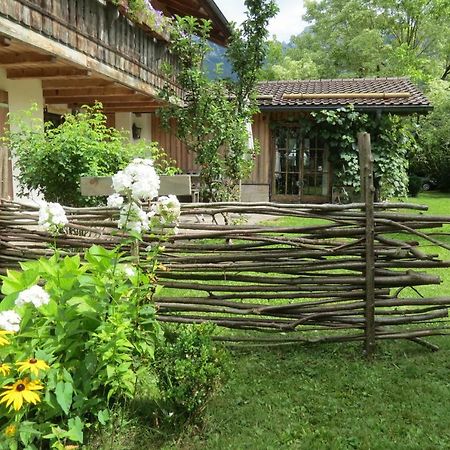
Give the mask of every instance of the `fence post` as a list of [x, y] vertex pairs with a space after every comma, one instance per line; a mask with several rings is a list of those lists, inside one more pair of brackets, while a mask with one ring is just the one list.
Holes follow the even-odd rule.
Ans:
[[364, 272], [365, 278], [365, 353], [368, 358], [372, 357], [375, 348], [375, 263], [374, 242], [375, 234], [374, 211], [374, 195], [373, 164], [373, 159], [371, 151], [371, 146], [370, 133], [362, 132], [358, 134], [358, 141], [359, 155], [361, 174], [361, 199], [364, 204], [365, 220], [365, 268]]

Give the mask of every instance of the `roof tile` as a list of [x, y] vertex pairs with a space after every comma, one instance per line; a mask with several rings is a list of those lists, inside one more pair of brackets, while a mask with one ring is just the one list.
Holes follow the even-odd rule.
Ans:
[[[407, 78], [350, 78], [345, 79], [300, 80], [286, 81], [266, 81], [258, 84], [258, 94], [273, 97], [259, 99], [258, 102], [261, 109], [269, 108], [286, 109], [292, 108], [299, 109], [335, 108], [353, 103], [356, 109], [389, 109], [397, 111], [406, 110], [426, 111], [432, 108], [430, 102], [420, 90]], [[285, 98], [282, 94], [319, 94], [340, 93], [344, 94], [377, 93], [398, 93], [400, 92], [409, 92], [411, 96], [404, 98], [297, 98]]]

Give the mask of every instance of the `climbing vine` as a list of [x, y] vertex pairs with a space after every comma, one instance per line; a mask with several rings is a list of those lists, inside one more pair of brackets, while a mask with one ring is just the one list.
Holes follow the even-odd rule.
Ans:
[[333, 181], [333, 186], [344, 192], [349, 200], [360, 190], [360, 172], [357, 142], [357, 132], [366, 131], [371, 134], [374, 163], [374, 178], [378, 199], [386, 199], [392, 197], [403, 197], [407, 196], [408, 177], [407, 172], [408, 166], [407, 155], [415, 148], [416, 143], [410, 121], [407, 121], [396, 115], [388, 114], [383, 114], [375, 116], [355, 111], [353, 105], [333, 110], [322, 110], [300, 119], [300, 125], [304, 131], [305, 135], [319, 136], [327, 142], [330, 148], [330, 160], [334, 166]]

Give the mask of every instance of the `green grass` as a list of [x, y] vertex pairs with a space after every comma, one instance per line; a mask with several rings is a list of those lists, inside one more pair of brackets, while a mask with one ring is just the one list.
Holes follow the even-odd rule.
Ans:
[[[380, 342], [375, 360], [370, 364], [361, 357], [361, 344], [334, 344], [280, 349], [238, 350], [233, 351], [233, 372], [229, 381], [207, 407], [203, 430], [187, 430], [177, 441], [162, 447], [166, 449], [302, 449], [309, 450], [386, 449], [401, 450], [450, 449], [450, 429], [447, 419], [450, 415], [450, 336], [429, 339], [442, 347], [439, 352], [433, 353], [409, 341]], [[429, 204], [431, 214], [450, 215], [450, 196], [437, 193], [428, 193], [410, 201]], [[429, 286], [421, 288], [423, 295], [450, 295], [450, 269], [436, 271], [444, 281], [441, 286]], [[426, 251], [448, 258], [449, 251], [426, 245]], [[283, 219], [283, 225], [298, 224], [298, 219]], [[450, 232], [448, 224], [441, 231]], [[448, 236], [441, 239], [448, 242]]]
[[[434, 353], [409, 341], [379, 342], [374, 362], [367, 362], [362, 356], [362, 344], [328, 344], [271, 349], [236, 350], [232, 352], [232, 372], [228, 381], [207, 405], [202, 427], [187, 427], [174, 437], [151, 432], [142, 420], [130, 416], [114, 445], [107, 445], [110, 450], [159, 448], [166, 450], [245, 450], [285, 449], [302, 450], [430, 450], [450, 448], [450, 336], [429, 338], [430, 342], [440, 345], [441, 350]], [[450, 215], [450, 195], [430, 193], [410, 201], [429, 204], [431, 214]], [[450, 269], [436, 271], [444, 281], [441, 286], [427, 286], [420, 289], [424, 295], [450, 295]], [[449, 258], [449, 252], [430, 245], [426, 250], [432, 253], [438, 252], [442, 258]], [[298, 225], [298, 219], [283, 219], [283, 225]], [[441, 230], [450, 233], [450, 224]], [[441, 239], [449, 243], [448, 236]]]

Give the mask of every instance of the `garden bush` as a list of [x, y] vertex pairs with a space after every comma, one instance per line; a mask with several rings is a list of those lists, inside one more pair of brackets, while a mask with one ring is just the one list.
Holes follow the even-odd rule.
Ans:
[[[113, 176], [113, 184], [116, 192], [109, 201], [117, 205], [123, 244], [111, 250], [95, 245], [86, 251], [82, 260], [79, 256], [61, 256], [58, 251], [51, 257], [22, 263], [21, 270], [8, 270], [7, 275], [2, 277], [2, 293], [5, 297], [0, 304], [0, 431], [5, 439], [4, 448], [16, 449], [20, 445], [30, 449], [40, 448], [48, 441], [53, 448], [63, 448], [67, 444], [84, 442], [84, 430], [98, 423], [105, 424], [109, 418], [109, 409], [118, 403], [134, 398], [138, 381], [142, 373], [147, 371], [162, 333], [156, 318], [152, 296], [157, 288], [154, 275], [159, 247], [155, 244], [146, 256], [146, 270], [139, 263], [139, 254], [125, 255], [122, 250], [131, 246], [135, 249], [141, 233], [159, 225], [165, 231], [160, 233], [163, 239], [174, 230], [168, 226], [177, 221], [180, 211], [175, 197], [161, 198], [147, 215], [140, 207], [140, 200], [148, 200], [156, 196], [159, 188], [159, 177], [150, 160], [137, 159]], [[64, 210], [59, 204], [44, 202], [39, 210], [39, 224], [50, 233], [57, 234], [67, 223]]]
[[55, 128], [51, 122], [45, 124], [39, 119], [33, 116], [33, 110], [25, 111], [10, 117], [9, 124], [10, 130], [3, 140], [9, 147], [19, 169], [18, 178], [23, 194], [33, 190], [43, 195], [47, 201], [60, 203], [70, 206], [81, 206], [97, 204], [105, 200], [98, 197], [82, 197], [80, 190], [80, 176], [104, 176], [111, 175], [123, 168], [135, 157], [151, 158], [158, 173], [170, 175], [176, 173], [174, 163], [156, 143], [150, 143], [144, 140], [130, 142], [128, 136], [114, 128], [106, 126], [106, 116], [102, 113], [102, 104], [98, 103], [94, 107], [85, 106], [80, 113], [66, 115], [62, 124]]
[[160, 423], [164, 422], [168, 425], [182, 422], [200, 413], [204, 407], [211, 394], [227, 375], [228, 367], [225, 350], [213, 343], [212, 336], [214, 327], [210, 324], [182, 326], [172, 328], [164, 327], [164, 343], [157, 347], [153, 364], [159, 393], [158, 397], [156, 414], [159, 419]]

